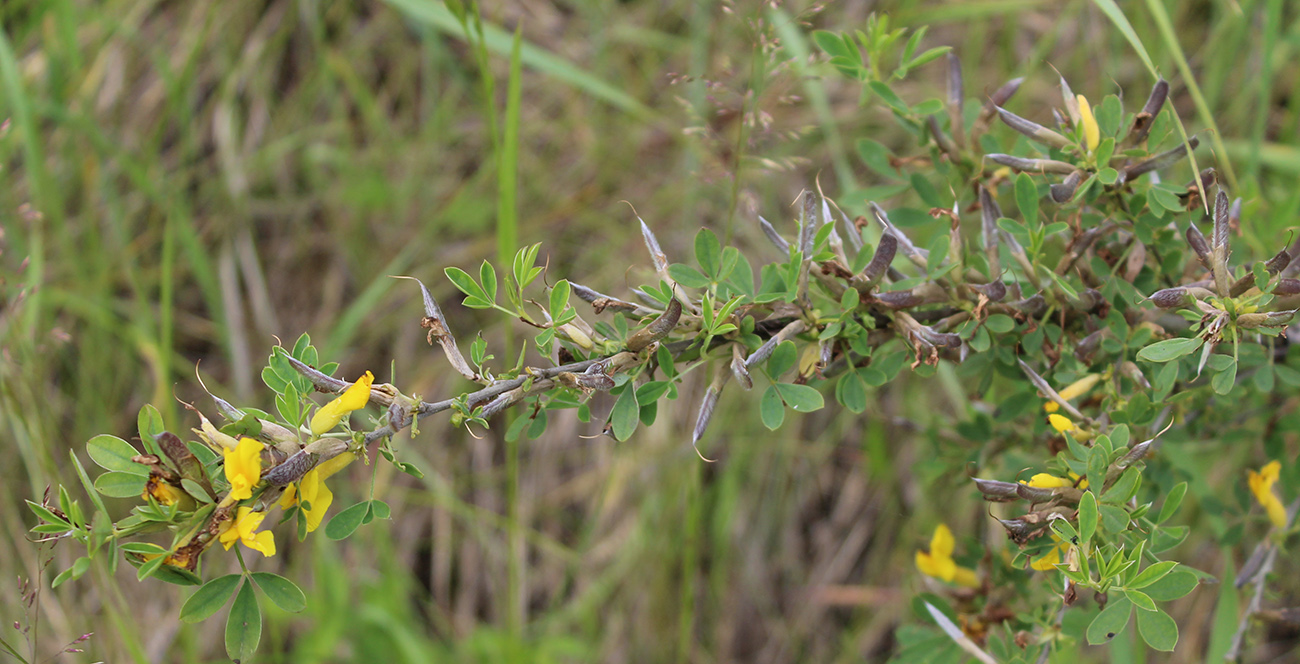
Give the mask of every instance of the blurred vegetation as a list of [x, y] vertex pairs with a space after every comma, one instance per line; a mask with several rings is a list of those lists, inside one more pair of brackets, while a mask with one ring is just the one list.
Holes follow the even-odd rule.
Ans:
[[[968, 95], [1027, 75], [1019, 103], [1056, 102], [1055, 67], [1088, 96], [1147, 88], [1146, 72], [1127, 41], [1092, 3], [1014, 0], [816, 4], [673, 2], [514, 3], [484, 9], [495, 97], [484, 100], [483, 69], [446, 8], [432, 0], [344, 3], [274, 0], [256, 3], [28, 0], [0, 5], [0, 111], [11, 123], [0, 145], [0, 279], [0, 439], [5, 445], [0, 573], [5, 640], [23, 642], [7, 625], [27, 619], [15, 579], [66, 568], [76, 552], [29, 544], [23, 502], [54, 484], [77, 485], [65, 459], [98, 432], [132, 432], [140, 405], [154, 403], [174, 431], [192, 426], [177, 401], [200, 401], [195, 367], [213, 392], [251, 401], [269, 394], [257, 376], [270, 345], [306, 332], [347, 377], [369, 370], [432, 399], [465, 387], [426, 343], [413, 290], [388, 275], [410, 274], [431, 285], [460, 334], [499, 320], [458, 306], [441, 270], [496, 256], [499, 194], [494, 147], [506, 100], [509, 34], [518, 27], [524, 40], [518, 167], [518, 245], [540, 242], [552, 274], [620, 294], [644, 256], [629, 200], [672, 255], [686, 256], [697, 228], [710, 228], [748, 250], [765, 251], [754, 213], [779, 216], [812, 181], [853, 212], [883, 183], [854, 154], [858, 137], [903, 144], [884, 109], [859, 106], [859, 89], [835, 74], [808, 39], [811, 29], [860, 29], [870, 11], [889, 12], [898, 27], [932, 26], [923, 46], [952, 45], [965, 64]], [[572, 418], [552, 418], [548, 434], [519, 448], [516, 467], [497, 430], [481, 438], [434, 426], [401, 448], [426, 474], [422, 481], [381, 468], [378, 492], [395, 509], [343, 545], [311, 540], [255, 565], [298, 580], [309, 593], [306, 613], [270, 615], [260, 661], [880, 661], [894, 653], [918, 580], [912, 557], [941, 518], [972, 539], [1003, 537], [964, 477], [951, 476], [952, 458], [976, 448], [950, 433], [968, 416], [961, 388], [944, 378], [899, 380], [871, 394], [863, 417], [833, 408], [793, 419], [773, 435], [752, 414], [754, 394], [724, 394], [705, 451], [719, 463], [704, 465], [689, 448], [690, 421], [706, 385], [690, 382], [670, 412], [623, 444]], [[1189, 128], [1216, 127], [1245, 204], [1241, 239], [1259, 255], [1271, 254], [1300, 209], [1298, 16], [1281, 0], [1164, 3], [1172, 23], [1163, 30], [1145, 6], [1125, 7]], [[96, 632], [69, 661], [216, 661], [222, 659], [220, 624], [177, 623], [182, 589], [136, 581], [125, 566], [112, 578], [102, 569], [38, 597], [37, 659], [48, 658], [85, 632]], [[1225, 471], [1259, 463], [1258, 425], [1237, 439], [1181, 441], [1176, 465], [1203, 469], [1186, 502], [1194, 531], [1206, 500], [1248, 504], [1243, 478]], [[1218, 590], [1211, 588], [1175, 604], [1184, 639], [1171, 661], [1199, 661], [1212, 646]], [[1227, 579], [1249, 550], [1238, 528], [1219, 540], [1193, 538], [1179, 559]], [[1275, 446], [1294, 458], [1293, 393], [1273, 413]], [[942, 67], [916, 72], [899, 90], [913, 100], [941, 95]], [[1279, 628], [1260, 641], [1256, 659], [1295, 649], [1297, 631]], [[343, 496], [366, 491], [366, 472], [355, 466], [333, 482]], [[1296, 605], [1293, 560], [1290, 575], [1273, 588], [1279, 606]], [[1093, 657], [1144, 661], [1121, 647]], [[1183, 56], [1200, 94], [1178, 73]]]

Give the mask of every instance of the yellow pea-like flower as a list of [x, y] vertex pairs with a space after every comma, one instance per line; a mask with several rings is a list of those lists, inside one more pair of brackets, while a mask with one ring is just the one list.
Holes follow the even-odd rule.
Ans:
[[1056, 569], [1055, 565], [1061, 563], [1063, 553], [1067, 551], [1069, 547], [1068, 543], [1062, 540], [1053, 532], [1051, 537], [1059, 543], [1042, 556], [1030, 562], [1030, 568], [1041, 571], [1052, 571]]
[[[1086, 394], [1092, 390], [1101, 379], [1101, 374], [1088, 374], [1069, 385], [1058, 392], [1059, 396], [1066, 401], [1070, 401]], [[1044, 410], [1049, 413], [1056, 413], [1059, 409], [1059, 405], [1054, 401], [1047, 401], [1044, 405]]]
[[951, 556], [955, 546], [955, 541], [949, 528], [944, 524], [940, 524], [936, 527], [928, 552], [918, 551], [915, 558], [918, 569], [923, 573], [934, 578], [966, 587], [980, 587], [978, 576], [974, 570], [957, 565]]
[[249, 507], [238, 507], [236, 519], [223, 523], [219, 536], [219, 541], [227, 551], [237, 542], [241, 542], [246, 546], [261, 553], [267, 557], [276, 555], [276, 549], [272, 533], [268, 531], [257, 532], [266, 514], [262, 512], [255, 512]]
[[1248, 480], [1250, 489], [1258, 501], [1265, 509], [1272, 524], [1278, 528], [1285, 528], [1287, 520], [1286, 511], [1280, 499], [1273, 490], [1273, 486], [1280, 477], [1280, 461], [1274, 460], [1262, 467], [1259, 472], [1253, 470], [1249, 471]]
[[310, 425], [313, 435], [318, 436], [334, 428], [351, 412], [364, 407], [369, 402], [370, 390], [375, 377], [368, 371], [348, 388], [342, 394], [319, 409], [312, 418]]
[[1100, 134], [1099, 127], [1093, 113], [1089, 103], [1083, 95], [1077, 95], [1080, 117], [1080, 124], [1083, 130], [1086, 146], [1089, 152], [1095, 151], [1100, 141]]
[[231, 491], [227, 500], [235, 501], [251, 498], [251, 490], [259, 481], [261, 473], [261, 453], [264, 446], [259, 442], [251, 438], [243, 437], [234, 449], [223, 450], [225, 475], [231, 486]]
[[325, 480], [349, 464], [356, 457], [350, 452], [345, 452], [318, 465], [302, 477], [297, 486], [291, 484], [287, 487], [279, 503], [283, 510], [305, 501], [310, 508], [304, 509], [304, 514], [307, 520], [307, 532], [313, 532], [318, 528], [333, 500], [333, 493], [325, 484]]
[[1047, 489], [1067, 487], [1074, 487], [1078, 481], [1078, 488], [1085, 489], [1089, 486], [1086, 479], [1080, 481], [1080, 476], [1070, 471], [1068, 479], [1046, 473], [1040, 473], [1036, 474], [1028, 481], [1021, 481], [1021, 483], [1034, 488], [1043, 488]]
[[1048, 414], [1049, 423], [1058, 433], [1065, 433], [1074, 431], [1078, 428], [1069, 418], [1055, 413]]

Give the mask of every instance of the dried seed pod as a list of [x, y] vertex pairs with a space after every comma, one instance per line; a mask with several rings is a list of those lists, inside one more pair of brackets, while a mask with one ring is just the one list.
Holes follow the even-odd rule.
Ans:
[[[990, 277], [995, 277], [1002, 273], [1000, 261], [997, 220], [1002, 216], [1000, 208], [992, 192], [987, 187], [979, 186], [979, 195], [981, 210], [981, 238], [989, 265]], [[1002, 299], [998, 297], [994, 301]]]
[[1046, 303], [1044, 297], [1040, 294], [1036, 294], [1032, 296], [1008, 304], [1014, 308], [1033, 317], [1040, 315], [1046, 308]]
[[1137, 144], [1143, 141], [1147, 136], [1154, 120], [1163, 106], [1167, 98], [1169, 90], [1169, 85], [1163, 78], [1156, 82], [1146, 103], [1143, 108], [1137, 115], [1126, 139], [1129, 144]]
[[1265, 268], [1269, 275], [1276, 275], [1290, 265], [1292, 257], [1287, 249], [1283, 248], [1273, 257], [1265, 263]]
[[1035, 503], [1046, 502], [1056, 497], [1056, 490], [1052, 489], [1037, 487], [1032, 487], [1026, 484], [1016, 484], [1017, 497]]
[[1018, 499], [1018, 483], [972, 478], [981, 493], [986, 501], [995, 502], [1010, 502]]
[[1283, 296], [1296, 295], [1300, 295], [1300, 279], [1290, 278], [1280, 278], [1277, 282], [1272, 291], [1274, 295]]
[[805, 260], [809, 260], [814, 238], [821, 225], [817, 214], [815, 200], [811, 192], [805, 191], [803, 195], [803, 202], [799, 224], [799, 249]]
[[780, 343], [807, 330], [807, 324], [802, 320], [795, 320], [788, 324], [756, 350], [745, 360], [746, 367], [752, 367], [765, 361], [769, 358]]
[[1006, 296], [1007, 292], [1006, 286], [1002, 280], [998, 279], [987, 284], [970, 284], [971, 288], [987, 297], [991, 302], [999, 302]]
[[1075, 170], [1067, 176], [1063, 182], [1058, 184], [1054, 184], [1050, 186], [1050, 192], [1052, 200], [1058, 204], [1067, 202], [1072, 198], [1079, 185], [1084, 181], [1084, 172], [1081, 170]]
[[635, 333], [628, 339], [626, 347], [628, 351], [639, 352], [664, 337], [676, 327], [682, 312], [682, 305], [675, 297], [670, 303], [665, 312], [645, 328]]
[[935, 116], [931, 115], [926, 118], [927, 126], [939, 149], [953, 159], [958, 158], [960, 154], [959, 149], [955, 143], [943, 132], [939, 126]]
[[430, 344], [437, 342], [442, 349], [445, 356], [456, 371], [469, 380], [477, 382], [480, 378], [466, 360], [459, 349], [455, 339], [448, 326], [445, 318], [434, 298], [422, 282], [414, 277], [398, 276], [397, 278], [407, 279], [416, 281], [421, 291], [423, 301], [425, 316], [421, 321], [421, 327], [428, 330], [427, 338]]
[[880, 242], [875, 251], [871, 260], [862, 272], [862, 276], [869, 285], [874, 285], [885, 273], [895, 257], [898, 245], [898, 238], [891, 233], [883, 233]]
[[721, 368], [707, 389], [701, 402], [692, 434], [692, 447], [697, 446], [698, 442], [702, 437], [712, 419], [718, 399], [727, 379], [730, 375], [726, 369]]
[[1064, 162], [1047, 159], [1035, 159], [1025, 158], [999, 153], [991, 153], [984, 155], [987, 159], [1023, 172], [1038, 173], [1053, 173], [1067, 175], [1077, 170], [1075, 165]]
[[917, 306], [923, 303], [923, 298], [914, 293], [912, 289], [906, 289], [904, 290], [879, 293], [874, 295], [875, 300], [893, 309], [902, 309]]
[[1041, 143], [1060, 149], [1063, 149], [1073, 144], [1065, 136], [1015, 114], [998, 106], [997, 111], [1003, 122], [1018, 132]]
[[928, 251], [917, 248], [906, 235], [899, 230], [891, 223], [885, 210], [873, 201], [869, 203], [874, 215], [885, 231], [887, 233], [894, 235], [898, 243], [898, 248], [902, 248], [904, 255], [916, 265], [924, 270], [927, 265]]
[[1127, 166], [1122, 170], [1125, 181], [1131, 180], [1143, 174], [1165, 168], [1185, 158], [1188, 153], [1188, 148], [1193, 149], [1197, 148], [1199, 144], [1199, 138], [1191, 137], [1186, 145], [1181, 145], [1159, 154], [1145, 161]]
[[1215, 203], [1213, 231], [1210, 244], [1213, 258], [1211, 268], [1215, 281], [1216, 286], [1220, 294], [1229, 294], [1231, 289], [1228, 280], [1228, 260], [1230, 253], [1229, 232], [1230, 228], [1229, 219], [1229, 202], [1226, 194], [1221, 190], [1216, 197]]
[[1110, 335], [1109, 328], [1103, 328], [1087, 335], [1076, 344], [1074, 354], [1079, 361], [1086, 363], [1090, 363], [1092, 357], [1099, 348], [1102, 339]]
[[1236, 319], [1236, 325], [1243, 329], [1253, 329], [1261, 327], [1284, 327], [1290, 323], [1297, 310], [1293, 310], [1259, 313], [1239, 314]]
[[1024, 77], [1018, 77], [1008, 81], [992, 93], [989, 97], [987, 102], [981, 111], [980, 118], [980, 122], [986, 122], [991, 118], [998, 108], [1005, 105], [1016, 93], [1025, 79]]
[[918, 325], [917, 330], [918, 334], [928, 343], [936, 347], [950, 347], [955, 348], [961, 346], [962, 340], [959, 335], [951, 333], [941, 333], [928, 326], [922, 325]]

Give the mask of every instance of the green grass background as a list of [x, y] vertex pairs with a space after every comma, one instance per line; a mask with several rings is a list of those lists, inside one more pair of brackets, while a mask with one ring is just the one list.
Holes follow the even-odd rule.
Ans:
[[[481, 328], [501, 358], [507, 320], [460, 307], [441, 270], [496, 257], [501, 200], [496, 145], [517, 149], [517, 242], [542, 242], [550, 282], [563, 276], [617, 296], [643, 281], [648, 263], [627, 200], [655, 230], [672, 260], [685, 260], [698, 227], [728, 233], [755, 260], [774, 258], [756, 230], [753, 213], [789, 220], [791, 200], [817, 177], [833, 199], [879, 183], [851, 151], [860, 136], [900, 148], [907, 143], [882, 110], [858, 107], [858, 88], [819, 63], [797, 60], [775, 68], [755, 35], [756, 20], [778, 25], [783, 48], [812, 53], [808, 29], [861, 29], [869, 9], [889, 12], [900, 27], [933, 26], [923, 46], [950, 44], [963, 59], [968, 97], [978, 97], [1014, 76], [1030, 76], [1015, 106], [1059, 104], [1052, 64], [1090, 99], [1125, 89], [1138, 105], [1151, 80], [1127, 41], [1091, 3], [1008, 0], [802, 4], [663, 1], [517, 2], [485, 8], [494, 97], [485, 104], [482, 72], [454, 20], [438, 1], [11, 0], [0, 5], [0, 112], [12, 123], [0, 146], [0, 278], [4, 278], [0, 328], [0, 612], [7, 641], [23, 640], [8, 625], [25, 619], [15, 580], [44, 570], [44, 584], [79, 554], [68, 546], [38, 548], [24, 538], [33, 518], [22, 505], [56, 483], [77, 486], [66, 457], [98, 432], [131, 437], [138, 408], [155, 403], [173, 431], [197, 425], [177, 403], [191, 400], [213, 415], [195, 381], [196, 366], [210, 390], [238, 403], [271, 407], [258, 373], [272, 344], [307, 332], [347, 378], [368, 370], [421, 396], [443, 398], [466, 387], [424, 339], [417, 291], [388, 275], [411, 274], [431, 285], [464, 345]], [[297, 579], [309, 594], [305, 614], [269, 613], [260, 662], [591, 661], [878, 661], [888, 657], [917, 581], [911, 557], [941, 518], [969, 537], [990, 521], [968, 485], [935, 455], [968, 406], [957, 385], [904, 380], [874, 393], [865, 417], [827, 408], [768, 433], [757, 421], [754, 394], [726, 392], [703, 451], [721, 462], [703, 465], [689, 447], [690, 424], [704, 385], [689, 379], [680, 399], [626, 444], [595, 436], [600, 427], [559, 416], [545, 436], [508, 451], [496, 431], [476, 439], [436, 418], [396, 445], [427, 474], [419, 481], [379, 467], [378, 495], [393, 506], [393, 520], [371, 524], [345, 543], [279, 536], [280, 555], [253, 565]], [[1160, 70], [1174, 83], [1173, 100], [1191, 131], [1210, 126], [1178, 72], [1177, 40], [1197, 81], [1247, 202], [1243, 240], [1260, 254], [1274, 250], [1300, 208], [1298, 12], [1280, 0], [1121, 3]], [[91, 630], [85, 654], [61, 655], [60, 661], [221, 661], [221, 620], [189, 627], [174, 618], [188, 591], [97, 567], [83, 579], [39, 596], [38, 660]], [[1171, 661], [1200, 661], [1215, 599], [1204, 593], [1177, 605], [1185, 639]], [[504, 133], [511, 34], [518, 26], [524, 39], [517, 138]], [[333, 483], [341, 507], [366, 495], [369, 472], [359, 463]], [[942, 68], [932, 65], [899, 88], [913, 100], [942, 95]], [[1217, 574], [1224, 552], [1204, 543], [1186, 559]], [[235, 566], [216, 551], [206, 557], [208, 576]], [[1167, 11], [1172, 30], [1161, 32], [1151, 8]], [[742, 128], [741, 110], [764, 120]]]

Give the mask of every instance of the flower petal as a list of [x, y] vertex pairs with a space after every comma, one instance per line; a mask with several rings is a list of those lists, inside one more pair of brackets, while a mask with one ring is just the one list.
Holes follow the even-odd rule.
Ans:
[[225, 475], [231, 486], [230, 499], [235, 500], [242, 500], [251, 497], [251, 489], [259, 482], [261, 471], [261, 460], [260, 456], [263, 446], [260, 442], [244, 436], [233, 450], [224, 450], [223, 455], [225, 460], [224, 469]]
[[1089, 103], [1083, 95], [1077, 95], [1080, 115], [1080, 123], [1082, 127], [1087, 149], [1091, 152], [1095, 150], [1099, 144], [1100, 136], [1099, 127], [1092, 111]]
[[341, 395], [328, 403], [316, 412], [311, 421], [311, 429], [314, 435], [318, 436], [334, 428], [349, 413], [365, 406], [368, 402], [371, 388], [374, 378], [372, 373], [368, 371]]
[[950, 559], [955, 546], [955, 540], [950, 530], [946, 525], [941, 523], [936, 528], [930, 546], [930, 555], [935, 558], [940, 559]]

